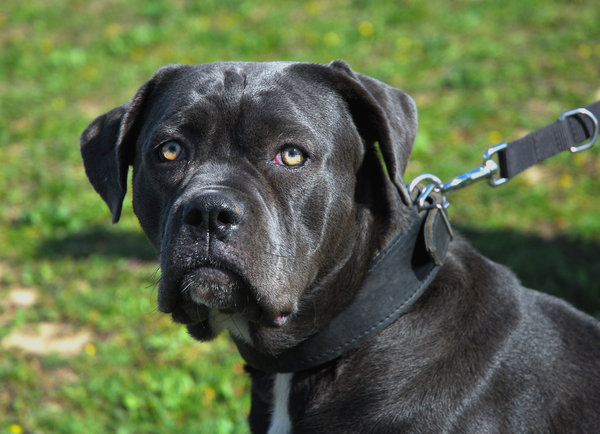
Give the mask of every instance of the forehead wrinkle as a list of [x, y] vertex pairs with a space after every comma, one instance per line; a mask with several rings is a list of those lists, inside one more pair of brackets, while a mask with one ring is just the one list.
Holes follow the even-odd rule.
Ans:
[[222, 97], [226, 105], [235, 107], [239, 106], [243, 94], [247, 83], [247, 78], [245, 72], [238, 68], [230, 68], [232, 69], [225, 70], [223, 74], [223, 93]]
[[246, 88], [247, 80], [246, 73], [237, 67], [233, 67], [224, 71], [223, 76], [223, 93], [222, 97], [224, 108], [224, 117], [229, 130], [230, 143], [239, 145], [242, 140], [243, 132], [239, 131], [240, 125], [240, 121], [243, 115], [242, 108], [242, 99]]
[[[228, 69], [214, 71], [204, 76], [202, 80], [198, 82], [194, 90], [194, 104], [199, 110], [208, 114], [215, 120], [210, 128], [212, 131], [216, 125], [220, 125], [224, 137], [229, 136], [229, 142], [233, 143], [237, 142], [236, 135], [237, 126], [242, 115], [241, 110], [242, 100], [247, 84], [247, 80], [246, 73], [240, 68], [232, 64]], [[221, 143], [222, 147], [226, 143]]]

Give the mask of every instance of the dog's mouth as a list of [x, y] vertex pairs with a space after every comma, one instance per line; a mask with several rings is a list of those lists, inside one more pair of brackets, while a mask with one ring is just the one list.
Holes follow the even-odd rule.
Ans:
[[241, 274], [222, 264], [205, 263], [186, 273], [172, 289], [161, 283], [160, 291], [173, 291], [168, 298], [172, 300], [169, 307], [158, 307], [164, 313], [171, 313], [174, 321], [193, 327], [218, 318], [223, 322], [229, 318], [242, 318], [250, 323], [266, 327], [281, 327], [286, 324], [292, 313], [292, 309], [273, 309], [263, 303], [259, 302], [258, 292]]
[[213, 266], [202, 266], [185, 275], [181, 283], [181, 287], [182, 295], [188, 300], [196, 304], [205, 306], [212, 309], [216, 309], [224, 311], [236, 311], [250, 304], [249, 294], [245, 294], [247, 285], [240, 276], [229, 270]]

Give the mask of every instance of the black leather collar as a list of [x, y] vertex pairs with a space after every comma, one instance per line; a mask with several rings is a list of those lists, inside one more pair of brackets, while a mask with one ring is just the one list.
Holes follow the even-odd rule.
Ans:
[[422, 212], [412, 211], [407, 230], [397, 235], [375, 259], [362, 287], [349, 307], [335, 318], [323, 329], [298, 345], [275, 356], [259, 352], [251, 346], [234, 338], [240, 354], [251, 367], [264, 372], [297, 372], [321, 365], [340, 356], [376, 334], [406, 312], [423, 293], [435, 277], [445, 256], [451, 238], [451, 234], [437, 207]]

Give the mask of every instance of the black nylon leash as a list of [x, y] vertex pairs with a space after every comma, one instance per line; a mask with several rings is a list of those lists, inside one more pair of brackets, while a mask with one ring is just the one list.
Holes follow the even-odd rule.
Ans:
[[[518, 140], [508, 143], [506, 147], [498, 151], [498, 155], [501, 179], [510, 179], [524, 170], [564, 151], [578, 152], [590, 148], [594, 143], [598, 135], [598, 118], [600, 118], [600, 100], [584, 108], [580, 108], [563, 113], [557, 121]], [[586, 144], [580, 144], [586, 140]]]
[[[519, 139], [511, 142], [504, 142], [487, 149], [483, 156], [483, 164], [479, 167], [456, 177], [445, 183], [433, 174], [425, 173], [414, 178], [408, 186], [411, 192], [419, 186], [421, 193], [415, 202], [422, 205], [426, 201], [437, 203], [439, 207], [445, 209], [450, 205], [446, 199], [447, 193], [464, 187], [479, 180], [487, 179], [490, 186], [499, 186], [523, 171], [557, 154], [567, 150], [573, 153], [592, 148], [599, 135], [600, 100], [588, 106], [568, 111], [562, 114], [557, 121]], [[498, 162], [494, 161], [494, 156], [498, 158]]]

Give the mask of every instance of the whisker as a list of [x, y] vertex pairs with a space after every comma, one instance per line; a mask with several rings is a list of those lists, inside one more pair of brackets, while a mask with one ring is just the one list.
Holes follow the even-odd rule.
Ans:
[[190, 288], [192, 286], [193, 282], [188, 282], [180, 291], [181, 294], [185, 294]]
[[148, 287], [154, 287], [159, 285], [161, 279], [160, 272], [160, 266], [158, 266], [151, 275], [150, 280]]

